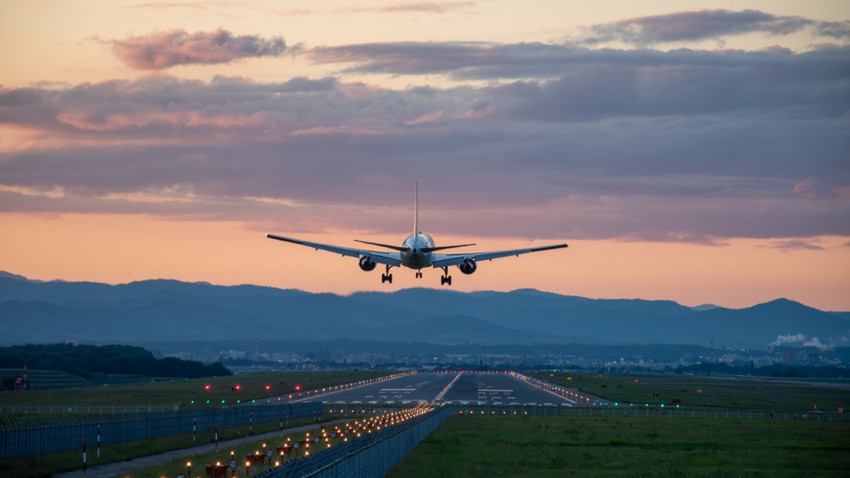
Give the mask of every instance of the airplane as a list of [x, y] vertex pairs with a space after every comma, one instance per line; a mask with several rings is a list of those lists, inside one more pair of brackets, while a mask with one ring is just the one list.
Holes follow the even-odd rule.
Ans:
[[452, 278], [447, 271], [450, 266], [456, 266], [464, 274], [473, 274], [477, 269], [477, 263], [482, 261], [568, 247], [567, 243], [528, 248], [488, 252], [441, 254], [436, 252], [445, 250], [471, 246], [476, 244], [466, 244], [442, 246], [436, 246], [432, 236], [419, 230], [418, 219], [418, 182], [415, 193], [413, 234], [404, 239], [401, 246], [358, 240], [356, 242], [388, 249], [390, 251], [377, 251], [345, 247], [302, 240], [268, 233], [267, 238], [296, 244], [320, 250], [336, 253], [346, 256], [359, 258], [359, 267], [364, 271], [373, 271], [379, 263], [386, 266], [381, 278], [381, 283], [392, 283], [393, 276], [390, 272], [391, 267], [405, 267], [416, 270], [416, 278], [422, 278], [421, 269], [429, 267], [442, 269], [441, 285], [452, 285]]

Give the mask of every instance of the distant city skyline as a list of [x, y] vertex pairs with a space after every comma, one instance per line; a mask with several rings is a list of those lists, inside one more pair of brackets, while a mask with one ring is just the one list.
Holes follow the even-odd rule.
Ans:
[[362, 290], [440, 287], [439, 272], [394, 270], [394, 284], [380, 284], [380, 270], [364, 274], [353, 260], [264, 239], [267, 232], [354, 247], [353, 239], [399, 244], [412, 227], [413, 183], [420, 182], [420, 226], [441, 244], [476, 242], [479, 251], [568, 241], [571, 248], [481, 264], [473, 276], [453, 273], [455, 291], [531, 288], [586, 297], [668, 299], [692, 306], [707, 303], [740, 308], [784, 297], [824, 310], [850, 311], [850, 4], [843, 2], [713, 1], [605, 2], [506, 1], [436, 2], [374, 1], [272, 2], [37, 1], [0, 4], [0, 229], [0, 269], [40, 280], [86, 280], [115, 283], [164, 278], [228, 285], [245, 283], [344, 294]]

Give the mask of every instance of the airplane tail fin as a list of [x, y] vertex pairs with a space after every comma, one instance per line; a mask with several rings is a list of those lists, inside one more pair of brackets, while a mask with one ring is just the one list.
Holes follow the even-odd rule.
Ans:
[[419, 233], [418, 222], [418, 180], [415, 187], [415, 193], [414, 216], [414, 224], [413, 237], [417, 237]]

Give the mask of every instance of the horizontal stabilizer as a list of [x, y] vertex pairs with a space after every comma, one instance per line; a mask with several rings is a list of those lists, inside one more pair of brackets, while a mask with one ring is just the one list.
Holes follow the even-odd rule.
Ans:
[[378, 243], [359, 240], [354, 239], [356, 243], [357, 242], [375, 246], [382, 247], [403, 252], [409, 251], [409, 248], [405, 246], [400, 246], [390, 245]]
[[477, 245], [474, 243], [469, 243], [471, 244], [454, 245], [446, 246], [442, 246], [426, 248], [425, 248], [420, 249], [424, 252], [433, 252], [448, 249], [464, 247], [472, 246]]

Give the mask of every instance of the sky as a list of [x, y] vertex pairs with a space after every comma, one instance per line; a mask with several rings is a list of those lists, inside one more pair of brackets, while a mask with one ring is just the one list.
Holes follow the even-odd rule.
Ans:
[[597, 298], [671, 299], [686, 305], [745, 307], [783, 297], [825, 310], [850, 310], [850, 3], [843, 1], [457, 1], [99, 1], [0, 2], [0, 269], [32, 278], [116, 283], [163, 278], [228, 285], [245, 283], [336, 293], [440, 286], [438, 268], [415, 280], [413, 271], [394, 269], [394, 283], [381, 285], [380, 271], [362, 272], [354, 260], [264, 238], [265, 232], [354, 247], [354, 238], [399, 245], [412, 229], [414, 184], [420, 183], [420, 227], [441, 245], [474, 242], [473, 250], [499, 250], [568, 242], [570, 248], [481, 263], [473, 276], [451, 271], [458, 291], [532, 289]]

